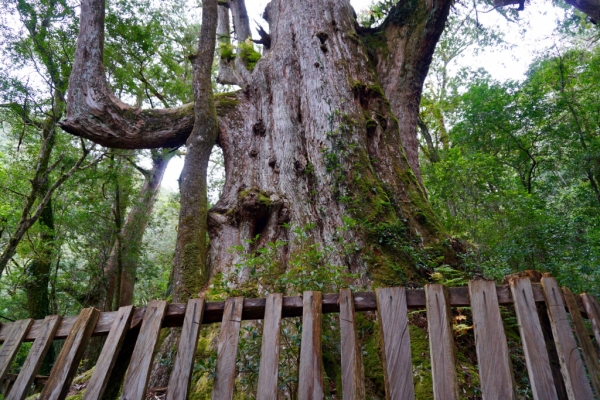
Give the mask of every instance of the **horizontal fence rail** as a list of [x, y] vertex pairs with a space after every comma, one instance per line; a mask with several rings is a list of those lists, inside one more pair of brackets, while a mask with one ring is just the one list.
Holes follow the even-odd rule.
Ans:
[[[255, 320], [264, 319], [266, 298], [248, 298], [244, 300], [242, 312], [242, 320]], [[182, 327], [187, 304], [168, 304], [162, 327]], [[355, 292], [354, 297], [355, 312], [373, 311], [377, 310], [376, 294], [372, 292]], [[302, 316], [303, 304], [301, 296], [284, 296], [282, 303], [282, 318]], [[224, 301], [218, 302], [206, 302], [202, 324], [216, 323], [221, 322], [225, 305]], [[101, 312], [92, 336], [107, 336], [119, 311]], [[469, 287], [448, 288], [451, 307], [470, 307]], [[424, 289], [406, 289], [406, 297], [408, 310], [426, 309], [425, 293]], [[323, 294], [322, 313], [340, 313], [339, 294]], [[509, 285], [495, 286], [499, 305], [510, 305], [514, 303]], [[64, 317], [55, 337], [56, 340], [66, 339], [77, 317]], [[25, 343], [34, 341], [39, 335], [44, 324], [44, 320], [35, 320], [24, 338]], [[146, 307], [135, 308], [130, 329], [135, 329], [140, 327], [146, 311]], [[535, 302], [544, 302], [545, 300], [541, 284], [533, 283], [532, 288]], [[14, 323], [5, 323], [0, 329], [0, 344], [5, 341]], [[577, 304], [583, 316], [587, 318], [587, 312], [581, 297], [577, 296]]]

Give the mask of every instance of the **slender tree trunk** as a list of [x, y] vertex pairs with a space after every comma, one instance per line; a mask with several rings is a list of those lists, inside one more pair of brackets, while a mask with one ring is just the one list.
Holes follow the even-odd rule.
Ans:
[[193, 129], [186, 143], [187, 149], [185, 162], [181, 177], [181, 205], [176, 249], [173, 265], [173, 301], [182, 302], [198, 294], [201, 288], [207, 283], [209, 274], [207, 267], [207, 211], [208, 207], [207, 194], [207, 169], [211, 151], [218, 134], [218, 124], [211, 79], [218, 18], [217, 0], [208, 0], [203, 2], [202, 17], [202, 24], [199, 41], [198, 54], [191, 58], [194, 74], [193, 84], [194, 92], [194, 109], [195, 121]]
[[163, 151], [156, 151], [153, 155], [153, 168], [146, 172], [146, 179], [138, 197], [127, 217], [121, 237], [122, 241], [121, 255], [123, 263], [120, 291], [120, 301], [119, 306], [129, 305], [133, 304], [133, 297], [143, 238], [144, 233], [150, 218], [160, 187], [164, 174], [169, 162], [176, 153], [172, 150], [167, 150]]
[[[133, 297], [139, 260], [144, 234], [151, 216], [165, 171], [169, 162], [176, 153], [172, 150], [152, 151], [153, 166], [151, 170], [141, 171], [145, 177], [145, 181], [137, 197], [133, 202], [130, 210], [116, 238], [107, 263], [104, 269], [104, 282], [96, 288], [86, 300], [86, 304], [98, 307], [107, 311], [127, 305], [133, 304]], [[94, 366], [104, 343], [103, 338], [92, 338], [85, 355], [85, 368], [88, 369]], [[120, 208], [117, 204], [115, 208]]]
[[133, 304], [133, 296], [143, 237], [152, 213], [164, 174], [169, 162], [176, 153], [171, 150], [153, 151], [152, 159], [153, 165], [151, 170], [142, 170], [145, 180], [140, 192], [132, 203], [131, 208], [116, 237], [114, 245], [104, 270], [104, 277], [106, 281], [106, 293], [99, 292], [94, 295], [93, 304], [100, 306], [107, 310], [116, 309], [121, 306]]

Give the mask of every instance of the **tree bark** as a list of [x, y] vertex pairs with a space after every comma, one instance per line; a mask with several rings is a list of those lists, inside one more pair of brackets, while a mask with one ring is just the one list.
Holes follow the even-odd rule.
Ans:
[[152, 159], [153, 165], [151, 170], [142, 170], [145, 179], [144, 183], [131, 208], [118, 234], [108, 260], [104, 269], [104, 277], [106, 281], [106, 293], [99, 292], [94, 294], [90, 304], [101, 307], [108, 311], [123, 306], [133, 304], [133, 296], [143, 237], [155, 203], [165, 171], [171, 158], [175, 155], [175, 151], [167, 150], [153, 151]]
[[192, 129], [194, 116], [191, 105], [170, 109], [157, 109], [143, 110], [132, 107], [119, 100], [110, 90], [104, 73], [103, 58], [105, 4], [103, 0], [86, 0], [81, 2], [81, 11], [80, 28], [71, 76], [69, 82], [67, 116], [61, 123], [61, 127], [69, 133], [90, 139], [106, 147], [130, 149], [170, 147], [178, 147], [184, 144]]
[[[250, 251], [271, 241], [288, 241], [280, 254], [284, 268], [292, 255], [304, 250], [294, 244], [292, 228], [317, 223], [309, 239], [331, 250], [328, 261], [362, 274], [362, 282], [408, 283], [426, 278], [426, 268], [419, 268], [414, 253], [436, 245], [445, 234], [427, 200], [419, 179], [416, 132], [421, 92], [435, 46], [444, 27], [451, 2], [447, 0], [409, 1], [396, 4], [380, 29], [359, 28], [348, 0], [315, 0], [309, 2], [274, 0], [267, 6], [271, 45], [251, 71], [245, 68], [240, 55], [229, 65], [242, 91], [214, 98], [218, 119], [218, 142], [224, 153], [226, 180], [222, 196], [208, 214], [210, 248], [206, 259], [204, 224], [206, 220], [206, 167], [217, 126], [209, 79], [217, 19], [216, 2], [205, 2], [199, 55], [194, 60], [194, 116], [168, 111], [153, 112], [167, 117], [148, 125], [147, 111], [133, 110], [117, 103], [106, 87], [102, 66], [103, 1], [87, 0], [82, 2], [81, 29], [70, 88], [68, 129], [111, 147], [150, 147], [181, 142], [193, 119], [194, 130], [188, 139], [188, 153], [182, 176], [182, 207], [173, 272], [174, 301], [183, 301], [198, 292], [213, 271], [230, 271], [238, 256], [229, 250], [240, 244]], [[172, 127], [160, 125], [166, 122], [178, 127], [175, 135]], [[251, 245], [246, 240], [259, 236]]]
[[[421, 89], [435, 45], [442, 31], [451, 2], [443, 1], [414, 4], [415, 10], [396, 10], [378, 31], [358, 30], [349, 2], [324, 0], [308, 2], [290, 2], [275, 0], [267, 6], [272, 46], [257, 64], [247, 85], [240, 94], [235, 108], [219, 121], [219, 143], [224, 152], [226, 180], [221, 199], [210, 211], [209, 220], [211, 271], [229, 271], [237, 256], [229, 251], [232, 246], [242, 245], [251, 250], [245, 240], [260, 235], [256, 247], [272, 241], [290, 239], [293, 235], [283, 224], [300, 227], [317, 222], [312, 240], [336, 250], [331, 261], [362, 273], [382, 269], [383, 265], [403, 265], [407, 271], [415, 270], [406, 261], [406, 255], [377, 235], [398, 228], [407, 242], [415, 239], [424, 244], [434, 242], [443, 235], [413, 171], [418, 171], [416, 128]], [[297, 250], [291, 241], [281, 256], [284, 262]], [[402, 144], [412, 149], [413, 169], [408, 156], [402, 150]], [[413, 16], [405, 21], [394, 17], [403, 12]], [[344, 243], [356, 246], [357, 251], [344, 251]], [[348, 217], [359, 222], [348, 228]]]
[[127, 217], [121, 237], [122, 241], [121, 255], [123, 263], [122, 274], [120, 289], [120, 298], [119, 307], [133, 304], [133, 297], [143, 237], [145, 231], [151, 215], [160, 187], [164, 174], [169, 162], [176, 153], [172, 150], [154, 151], [153, 158], [153, 166], [152, 170], [146, 172], [146, 179], [138, 197]]
[[193, 130], [186, 143], [187, 151], [180, 182], [181, 204], [178, 232], [175, 255], [173, 262], [173, 302], [184, 302], [197, 294], [208, 279], [207, 261], [207, 169], [211, 151], [218, 134], [218, 124], [211, 79], [218, 18], [217, 0], [207, 0], [203, 2], [201, 31], [199, 41], [198, 54], [191, 58], [193, 69], [194, 107], [195, 121]]

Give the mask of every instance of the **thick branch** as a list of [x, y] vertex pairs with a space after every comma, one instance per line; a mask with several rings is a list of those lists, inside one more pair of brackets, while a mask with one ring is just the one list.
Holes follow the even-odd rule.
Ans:
[[251, 35], [249, 20], [244, 0], [229, 0], [228, 3], [231, 10], [233, 19], [235, 35], [238, 42], [242, 42], [248, 39]]
[[573, 6], [590, 17], [592, 23], [597, 24], [600, 20], [600, 0], [565, 0], [567, 4], [569, 4]]
[[421, 180], [418, 158], [418, 148], [417, 129], [420, 100], [424, 81], [429, 69], [435, 48], [444, 28], [452, 1], [447, 0], [433, 0], [416, 2], [398, 2], [391, 10], [379, 33], [364, 33], [372, 36], [380, 43], [381, 51], [374, 55], [377, 62], [377, 70], [381, 85], [400, 124], [400, 135], [408, 161], [416, 176]]
[[192, 129], [194, 119], [191, 104], [177, 108], [144, 110], [134, 108], [120, 101], [111, 91], [106, 80], [103, 65], [103, 56], [105, 5], [105, 0], [83, 0], [81, 4], [80, 28], [72, 73], [69, 82], [69, 95], [66, 118], [60, 125], [66, 132], [86, 138], [107, 147], [131, 149], [169, 147], [177, 147], [184, 144]]

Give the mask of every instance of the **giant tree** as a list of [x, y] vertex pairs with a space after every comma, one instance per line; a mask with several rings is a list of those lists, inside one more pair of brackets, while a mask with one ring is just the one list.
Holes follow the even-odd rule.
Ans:
[[[83, 0], [79, 36], [69, 90], [67, 117], [60, 126], [67, 131], [110, 147], [131, 149], [187, 146], [187, 155], [181, 181], [181, 210], [174, 266], [174, 301], [181, 301], [201, 290], [212, 272], [228, 270], [236, 259], [230, 248], [241, 245], [249, 250], [280, 239], [289, 243], [279, 251], [283, 266], [297, 251], [289, 227], [316, 223], [311, 240], [332, 249], [329, 261], [364, 275], [366, 283], [373, 279], [391, 284], [419, 279], [417, 252], [440, 243], [444, 233], [427, 200], [420, 178], [416, 130], [422, 86], [452, 2], [448, 0], [385, 2], [390, 6], [382, 23], [373, 29], [359, 26], [349, 0], [270, 1], [264, 13], [269, 33], [261, 29], [262, 57], [253, 49], [244, 0], [230, 0], [226, 3], [209, 0], [203, 2], [202, 26], [196, 54], [192, 54], [194, 104], [168, 109], [142, 109], [125, 104], [110, 91], [103, 68], [104, 0]], [[211, 149], [216, 142], [223, 151], [227, 179], [220, 199], [212, 209], [206, 210], [206, 170]], [[218, 24], [220, 36], [220, 82], [238, 85], [241, 90], [214, 97], [210, 80]], [[229, 13], [233, 18], [237, 47], [228, 44]], [[437, 249], [443, 255], [446, 250], [438, 244]], [[211, 239], [207, 248], [206, 231]]]
[[[314, 241], [335, 249], [332, 262], [348, 265], [353, 272], [372, 273], [377, 280], [390, 281], [403, 274], [406, 280], [413, 279], [410, 248], [436, 243], [443, 234], [419, 182], [416, 128], [422, 84], [450, 8], [451, 1], [405, 2], [394, 4], [382, 26], [368, 30], [358, 25], [349, 1], [324, 0], [307, 2], [271, 1], [265, 13], [270, 33], [264, 37], [264, 55], [254, 63], [251, 45], [238, 35], [237, 53], [221, 57], [229, 66], [228, 83], [236, 83], [242, 90], [213, 98], [217, 109], [212, 108], [213, 95], [208, 87], [217, 19], [217, 1], [204, 1], [199, 54], [191, 58], [195, 69], [194, 105], [171, 109], [137, 109], [121, 102], [109, 90], [102, 63], [104, 12], [104, 0], [82, 1], [80, 34], [70, 83], [67, 117], [62, 123], [63, 129], [107, 146], [125, 148], [177, 147], [187, 142], [188, 154], [182, 178], [182, 202], [175, 270], [179, 293], [174, 296], [179, 301], [200, 290], [210, 271], [226, 270], [235, 257], [228, 249], [260, 234], [255, 246], [278, 239], [287, 239], [291, 234], [287, 226], [302, 226], [315, 221]], [[205, 218], [205, 168], [215, 138], [223, 151], [227, 177], [221, 198]], [[235, 14], [243, 7], [231, 7], [236, 32], [247, 32], [247, 21]], [[206, 257], [204, 250], [204, 221], [206, 217], [211, 246]], [[283, 261], [297, 250], [292, 244], [282, 250]], [[214, 137], [216, 126], [218, 116], [218, 137]]]

